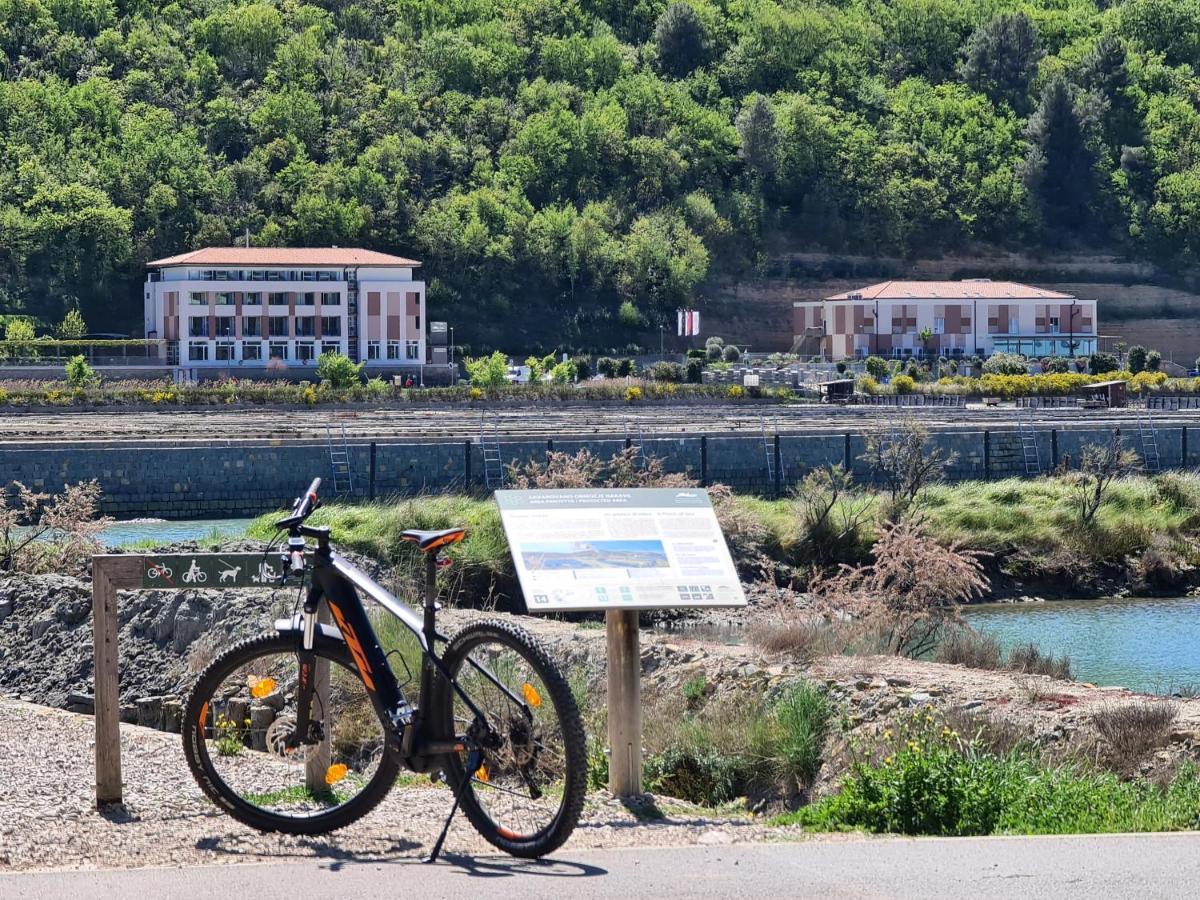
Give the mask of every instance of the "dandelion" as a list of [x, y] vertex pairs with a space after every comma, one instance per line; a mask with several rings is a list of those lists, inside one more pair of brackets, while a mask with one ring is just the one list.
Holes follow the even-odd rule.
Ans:
[[883, 735], [884, 739], [888, 739], [889, 740], [893, 738], [893, 731], [889, 728], [884, 731]]

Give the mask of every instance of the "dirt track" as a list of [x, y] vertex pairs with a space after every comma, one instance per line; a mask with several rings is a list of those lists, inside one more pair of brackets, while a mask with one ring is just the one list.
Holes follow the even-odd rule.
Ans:
[[[490, 436], [494, 425], [500, 436], [543, 438], [655, 435], [834, 432], [859, 431], [876, 423], [910, 415], [941, 431], [1016, 428], [1018, 412], [1012, 408], [880, 407], [833, 408], [809, 405], [747, 405], [743, 404], [614, 406], [557, 404], [552, 406], [502, 405], [479, 408], [462, 405], [289, 409], [207, 407], [169, 410], [71, 409], [8, 411], [0, 419], [0, 444], [56, 444], [70, 442], [202, 443], [212, 445], [250, 441], [325, 441], [327, 423], [338, 436], [343, 425], [350, 440], [418, 441], [478, 438], [483, 421]], [[1090, 410], [1048, 408], [1036, 411], [1036, 420], [1046, 427], [1137, 427], [1134, 410]], [[1156, 427], [1200, 424], [1200, 410], [1152, 413]]]

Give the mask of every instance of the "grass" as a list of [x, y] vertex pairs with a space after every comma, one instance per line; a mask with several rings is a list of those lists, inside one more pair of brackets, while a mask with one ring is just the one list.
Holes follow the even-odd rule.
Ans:
[[1033, 643], [1013, 647], [1006, 655], [1003, 651], [999, 642], [994, 636], [979, 632], [968, 626], [960, 626], [947, 630], [940, 639], [933, 658], [938, 662], [961, 665], [971, 668], [990, 670], [1008, 670], [1025, 674], [1040, 674], [1063, 680], [1071, 680], [1071, 659], [1065, 655], [1057, 657], [1043, 651]]
[[839, 793], [771, 820], [776, 825], [802, 824], [813, 830], [863, 830], [868, 832], [935, 835], [1045, 834], [1168, 831], [1200, 828], [1200, 769], [1192, 762], [1183, 765], [1166, 786], [1142, 779], [1123, 780], [1115, 774], [1077, 765], [1047, 765], [1032, 748], [1021, 745], [997, 754], [975, 739], [961, 737], [951, 726], [918, 712], [894, 733], [884, 733], [890, 743], [856, 760]]

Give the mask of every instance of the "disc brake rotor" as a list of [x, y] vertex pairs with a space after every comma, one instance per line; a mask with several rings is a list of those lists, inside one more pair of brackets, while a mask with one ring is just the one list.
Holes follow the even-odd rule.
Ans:
[[266, 730], [265, 741], [268, 750], [273, 756], [291, 761], [302, 759], [307, 762], [314, 759], [319, 749], [319, 744], [301, 744], [295, 747], [289, 747], [288, 742], [294, 734], [296, 723], [294, 717], [290, 715], [283, 715], [277, 717]]

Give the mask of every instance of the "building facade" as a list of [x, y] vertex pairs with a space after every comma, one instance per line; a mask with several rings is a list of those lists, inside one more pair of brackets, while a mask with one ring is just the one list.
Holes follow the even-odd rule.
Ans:
[[314, 367], [321, 353], [338, 352], [371, 368], [397, 370], [426, 364], [425, 282], [413, 278], [419, 261], [357, 248], [278, 248], [212, 247], [150, 262], [144, 295], [146, 338], [159, 340], [168, 364], [197, 369], [261, 370]]
[[1015, 353], [1030, 357], [1089, 355], [1097, 351], [1097, 321], [1095, 301], [1080, 300], [1071, 295], [1012, 282], [996, 282], [986, 279], [968, 279], [961, 281], [890, 281], [835, 295], [819, 301], [795, 301], [793, 311], [794, 351], [836, 360], [869, 356], [898, 357], [929, 355], [947, 357]]

